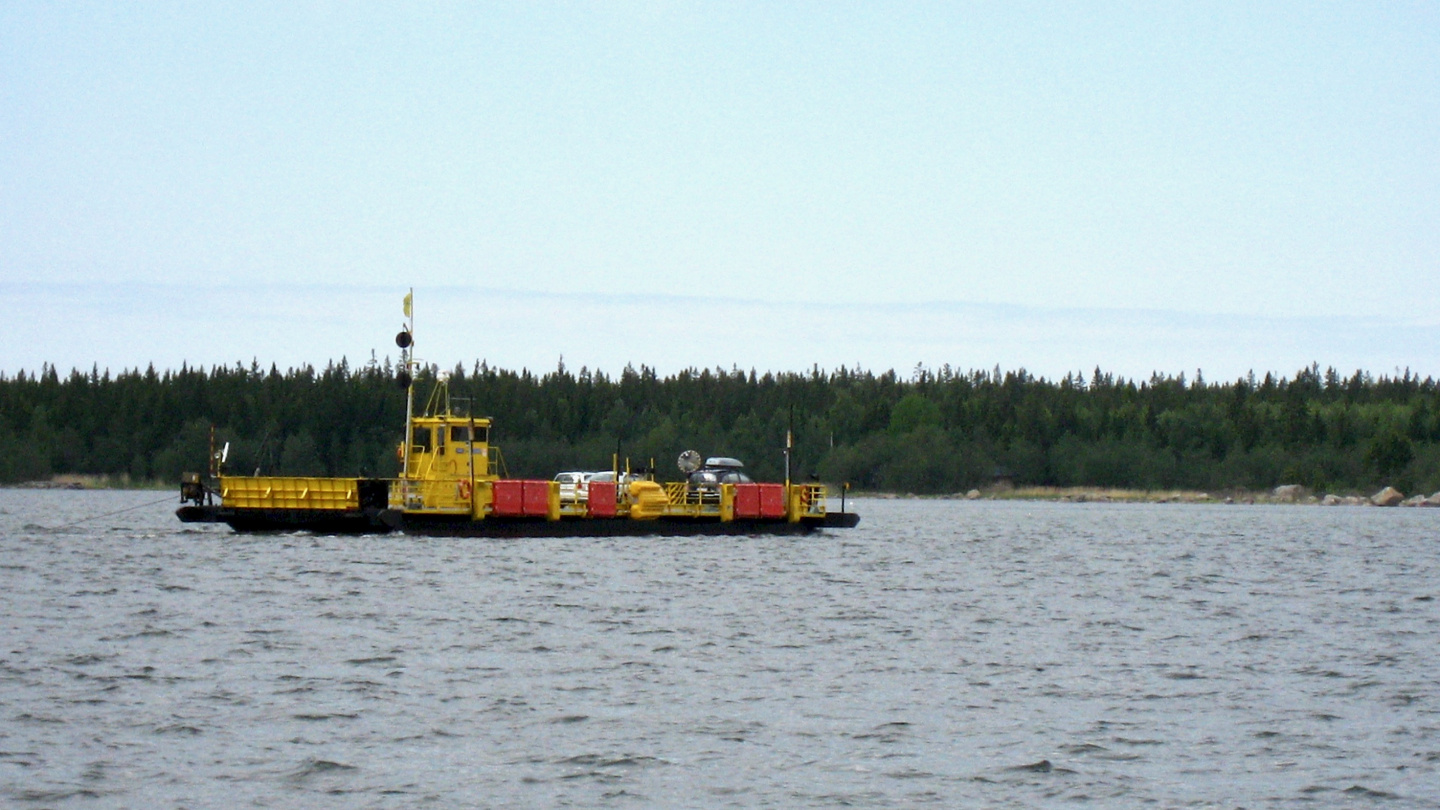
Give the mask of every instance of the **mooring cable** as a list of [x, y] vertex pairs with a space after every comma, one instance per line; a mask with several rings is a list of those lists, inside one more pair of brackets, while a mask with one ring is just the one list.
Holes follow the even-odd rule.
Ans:
[[54, 531], [72, 527], [88, 521], [116, 515], [150, 506], [153, 506], [166, 501], [172, 500], [175, 496], [172, 494], [158, 500], [140, 504], [110, 512], [89, 516], [73, 522], [53, 527], [49, 527], [49, 530]]

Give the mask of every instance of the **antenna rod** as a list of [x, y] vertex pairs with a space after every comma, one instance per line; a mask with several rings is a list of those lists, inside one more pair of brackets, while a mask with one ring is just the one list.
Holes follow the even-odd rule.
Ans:
[[403, 373], [407, 379], [406, 421], [405, 430], [405, 444], [402, 459], [403, 466], [401, 476], [404, 481], [402, 487], [407, 498], [409, 493], [409, 462], [413, 441], [413, 393], [414, 377], [412, 370], [414, 322], [413, 309], [413, 288], [411, 288], [404, 300], [404, 313], [408, 319], [409, 346], [402, 348], [402, 357]]

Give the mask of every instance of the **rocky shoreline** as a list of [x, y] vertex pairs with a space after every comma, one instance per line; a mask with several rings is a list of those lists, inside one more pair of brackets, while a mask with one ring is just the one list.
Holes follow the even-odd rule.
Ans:
[[1357, 496], [1339, 496], [1332, 494], [1327, 494], [1317, 502], [1325, 506], [1350, 505], [1392, 507], [1396, 506], [1409, 507], [1440, 507], [1440, 491], [1430, 495], [1418, 494], [1408, 497], [1394, 488], [1388, 486], [1368, 498]]
[[165, 490], [178, 488], [178, 484], [156, 480], [142, 480], [132, 479], [127, 475], [116, 476], [77, 474], [63, 474], [50, 479], [0, 484], [0, 489], [53, 490]]
[[1370, 496], [1327, 493], [1321, 496], [1300, 485], [1288, 484], [1266, 491], [1234, 491], [1214, 494], [1202, 491], [1174, 490], [1154, 491], [1082, 487], [997, 487], [984, 490], [974, 489], [967, 492], [930, 496], [911, 494], [852, 492], [852, 498], [901, 499], [994, 500], [1045, 501], [1075, 503], [1180, 503], [1203, 504], [1269, 504], [1380, 507], [1440, 507], [1440, 491], [1430, 495], [1418, 494], [1407, 497], [1397, 489], [1388, 486]]

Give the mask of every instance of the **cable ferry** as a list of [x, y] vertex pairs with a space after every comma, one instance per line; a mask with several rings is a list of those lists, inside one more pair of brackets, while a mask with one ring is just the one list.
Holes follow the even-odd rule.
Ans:
[[490, 443], [492, 420], [452, 412], [447, 379], [442, 375], [420, 413], [415, 411], [412, 298], [406, 295], [405, 314], [410, 320], [395, 340], [402, 351], [401, 381], [407, 392], [405, 439], [398, 449], [398, 479], [252, 476], [229, 476], [222, 470], [229, 446], [211, 454], [209, 474], [185, 473], [181, 486], [180, 521], [225, 523], [238, 531], [310, 531], [326, 533], [380, 533], [399, 531], [412, 534], [490, 537], [801, 534], [824, 528], [853, 528], [860, 516], [846, 510], [843, 490], [839, 512], [828, 511], [825, 485], [789, 481], [790, 442], [787, 436], [785, 483], [755, 483], [742, 472], [740, 461], [720, 456], [703, 462], [695, 450], [682, 453], [677, 463], [686, 480], [663, 483], [654, 479], [654, 464], [644, 471], [621, 470], [617, 454], [608, 473], [562, 473], [555, 481], [506, 478], [500, 449]]

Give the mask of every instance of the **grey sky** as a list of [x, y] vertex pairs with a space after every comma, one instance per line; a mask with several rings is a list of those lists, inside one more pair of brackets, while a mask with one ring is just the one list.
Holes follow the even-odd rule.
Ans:
[[551, 368], [562, 353], [569, 364], [807, 368], [812, 365], [1024, 367], [1050, 374], [1099, 366], [1129, 375], [1204, 369], [1213, 377], [1309, 364], [1440, 374], [1440, 91], [1440, 8], [1430, 4], [693, 4], [135, 4], [59, 6], [19, 2], [0, 5], [0, 312], [6, 322], [0, 369], [232, 362], [316, 363], [388, 346], [402, 294], [413, 285], [434, 361]]

